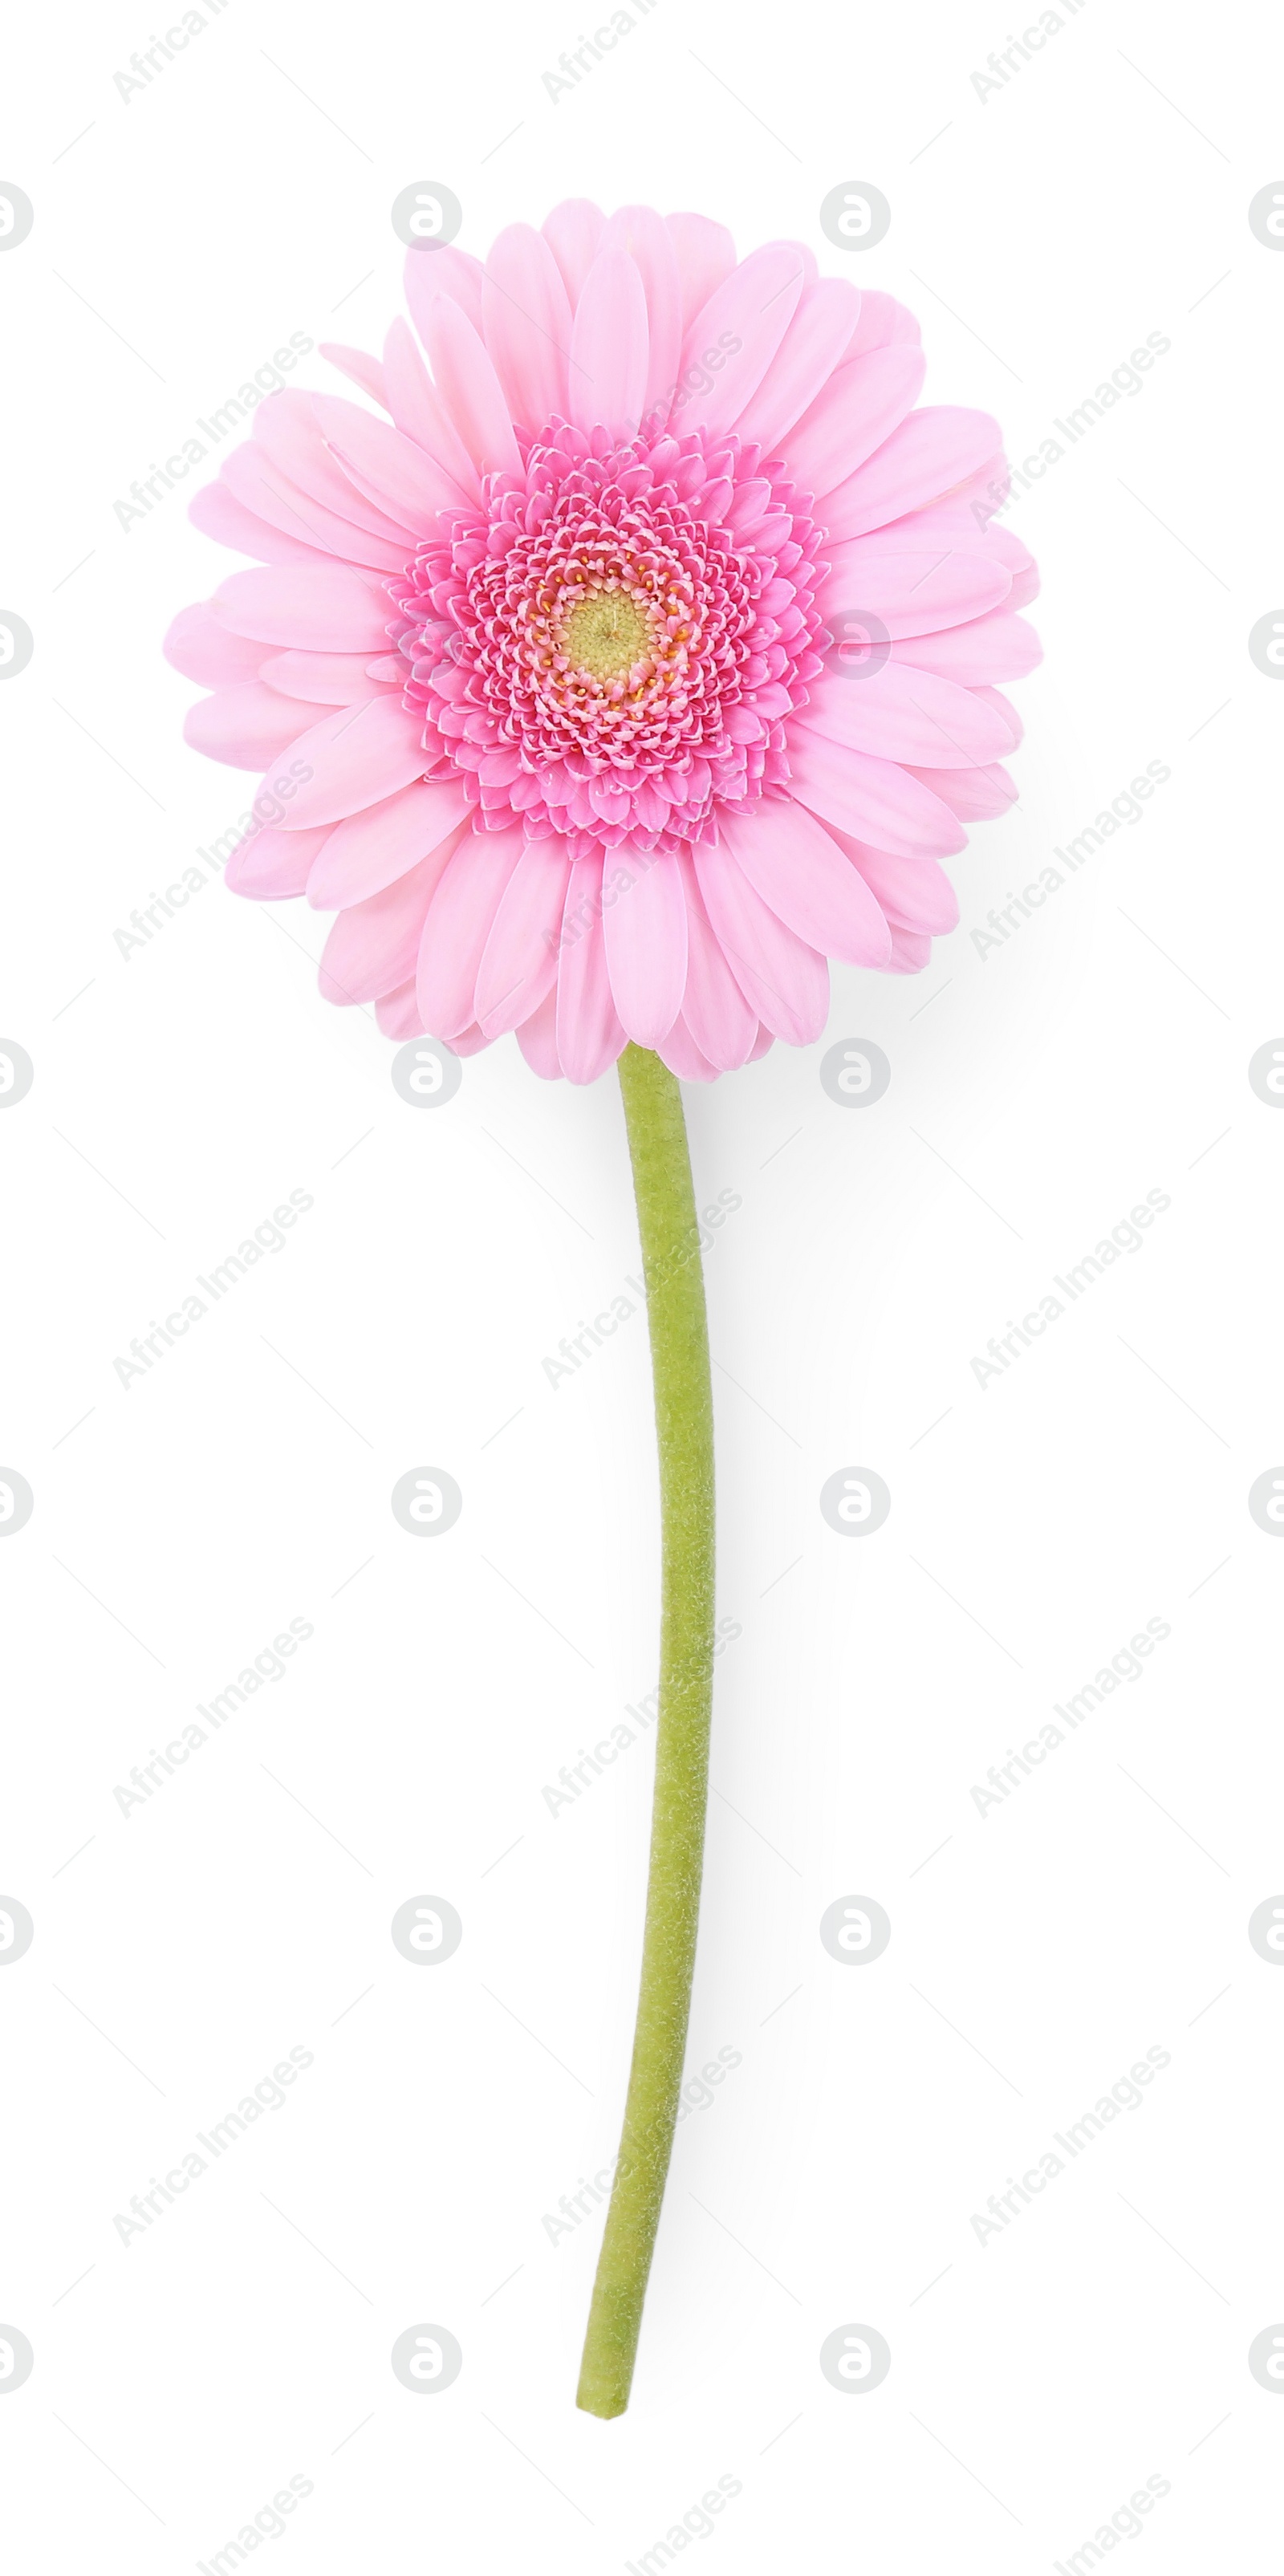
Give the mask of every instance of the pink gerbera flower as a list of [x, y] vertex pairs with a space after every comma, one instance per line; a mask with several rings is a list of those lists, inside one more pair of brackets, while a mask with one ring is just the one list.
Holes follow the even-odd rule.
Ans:
[[485, 265], [450, 246], [410, 252], [406, 294], [428, 364], [399, 318], [377, 359], [326, 350], [384, 411], [291, 389], [272, 396], [191, 513], [201, 529], [259, 562], [177, 619], [165, 646], [177, 668], [214, 689], [187, 717], [187, 740], [217, 759], [270, 772], [255, 811], [277, 817], [244, 840], [226, 871], [235, 890], [337, 910], [321, 964], [322, 991], [336, 1003], [373, 1002], [390, 1037], [428, 1033], [466, 1054], [511, 1029], [537, 1073], [591, 1082], [634, 1040], [684, 1078], [709, 1079], [782, 1040], [811, 1042], [828, 1013], [827, 961], [916, 972], [958, 908], [940, 861], [964, 847], [963, 822], [1000, 812], [1016, 794], [1000, 763], [1020, 737], [1016, 715], [992, 684], [1032, 668], [1039, 646], [1016, 611], [1038, 587], [1028, 551], [988, 516], [1006, 479], [995, 422], [954, 406], [913, 411], [925, 367], [913, 318], [888, 296], [820, 277], [805, 246], [769, 243], [738, 264], [726, 230], [700, 217], [572, 203], [500, 235]]

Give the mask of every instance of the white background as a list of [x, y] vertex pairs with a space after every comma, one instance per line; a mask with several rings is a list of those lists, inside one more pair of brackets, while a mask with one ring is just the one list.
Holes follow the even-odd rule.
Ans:
[[[293, 2474], [315, 2490], [262, 2549], [299, 2569], [613, 2569], [650, 2551], [722, 2476], [741, 2490], [685, 2547], [728, 2568], [1037, 2569], [1076, 2552], [1151, 2475], [1171, 2489], [1120, 2548], [1171, 2570], [1271, 2564], [1282, 2410], [1246, 2367], [1250, 2338], [1284, 2315], [1279, 2182], [1281, 1977], [1248, 1944], [1248, 1913], [1282, 1886], [1278, 1548], [1248, 1515], [1248, 1485], [1281, 1458], [1279, 1116], [1249, 1089], [1247, 1059], [1281, 1032], [1277, 686], [1249, 660], [1248, 630], [1284, 598], [1277, 505], [1282, 257], [1252, 237], [1247, 203], [1279, 174], [1280, 63], [1265, 13], [1089, 4], [984, 103], [970, 80], [1009, 33], [998, 3], [871, 12], [659, 6], [556, 106], [540, 80], [581, 31], [568, 6], [231, 5], [128, 105], [112, 83], [152, 24], [115, 0], [10, 25], [0, 168], [35, 204], [31, 237], [0, 260], [5, 354], [3, 600], [35, 633], [31, 665], [2, 689], [8, 902], [0, 1028], [34, 1059], [34, 1087], [0, 1122], [7, 1218], [4, 1460], [31, 1481], [34, 1516], [0, 1551], [8, 1656], [0, 1883], [36, 1920], [32, 1948], [0, 1976], [6, 2179], [0, 2309], [37, 2355], [0, 2417], [14, 2568], [176, 2570], [210, 2559]], [[826, 1040], [687, 1093], [699, 1197], [741, 1196], [707, 1264], [719, 1442], [720, 1613], [744, 1631], [719, 1657], [709, 1853], [690, 2057], [742, 2059], [680, 2130], [630, 2413], [603, 2425], [572, 2404], [599, 2221], [551, 2244], [541, 2219], [614, 2153], [630, 2042], [648, 1820], [648, 1744], [553, 1817], [540, 1791], [654, 1684], [658, 1532], [648, 1353], [640, 1317], [554, 1392], [540, 1362], [619, 1290], [638, 1257], [617, 1086], [541, 1085], [505, 1039], [431, 1115], [399, 1100], [372, 1016], [316, 997], [322, 920], [208, 891], [125, 960], [112, 933], [244, 809], [252, 783], [183, 749], [189, 687], [158, 656], [169, 618], [231, 568], [171, 495], [126, 533], [112, 506], [295, 331], [376, 348], [401, 297], [391, 199], [420, 177], [456, 190], [471, 250], [570, 193], [694, 207], [909, 301], [931, 353], [926, 397], [995, 409], [1019, 459], [1154, 332], [1172, 349], [1010, 512], [1045, 575], [1016, 808], [955, 862], [963, 924], [916, 980], [836, 971]], [[315, 1199], [286, 1242], [128, 1390], [111, 1364], [294, 1188]], [[316, 1635], [147, 1806], [122, 1816], [112, 1792], [294, 1617]], [[294, 2046], [315, 2064], [146, 2234], [122, 2245], [112, 2220]], [[1172, 779], [1041, 912], [983, 959], [968, 933], [1155, 760]], [[1003, 1806], [980, 1815], [969, 1791], [1153, 1618], [1172, 1636]], [[1153, 1189], [1172, 1205], [1035, 1347], [982, 1389], [969, 1362]], [[1172, 2061], [1041, 2197], [982, 2245], [969, 2221], [1151, 2047]], [[821, 198], [850, 177], [886, 192], [893, 229], [863, 264], [821, 234]], [[429, 1546], [392, 1519], [394, 1478], [428, 1461], [459, 1479], [463, 1517]], [[887, 1479], [891, 1518], [855, 1545], [820, 1518], [822, 1480], [856, 1461]], [[426, 1891], [459, 1909], [462, 1947], [428, 1972], [392, 1947], [393, 1908]], [[873, 1109], [839, 1109], [817, 1079], [825, 1045], [874, 1038], [894, 1077]], [[822, 1909], [855, 1891], [887, 1908], [891, 1946], [855, 1972], [821, 1948]], [[464, 2370], [430, 2401], [393, 2377], [393, 2337], [425, 2320], [457, 2335]], [[849, 2398], [817, 2366], [823, 2336], [855, 2320], [888, 2338], [887, 2381]]]

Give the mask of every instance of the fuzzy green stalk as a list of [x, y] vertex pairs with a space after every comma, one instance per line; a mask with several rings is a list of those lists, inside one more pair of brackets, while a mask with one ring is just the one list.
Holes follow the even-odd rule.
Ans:
[[661, 1648], [652, 1835], [638, 2012], [620, 2152], [595, 2282], [577, 2394], [578, 2407], [601, 2417], [617, 2417], [628, 2404], [642, 2313], [670, 2159], [684, 2061], [695, 1955], [705, 1824], [713, 1662], [714, 1546], [713, 1424], [706, 1309], [692, 1177], [679, 1084], [655, 1054], [630, 1044], [620, 1058], [619, 1072], [634, 1179], [647, 1295], [659, 1459], [662, 1535]]

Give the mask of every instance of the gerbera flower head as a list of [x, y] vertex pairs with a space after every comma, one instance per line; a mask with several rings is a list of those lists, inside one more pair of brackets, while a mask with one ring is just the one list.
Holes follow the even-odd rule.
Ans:
[[321, 961], [321, 990], [336, 1003], [371, 1003], [390, 1037], [429, 1033], [466, 1054], [510, 1030], [539, 1074], [594, 1080], [633, 1038], [685, 1078], [709, 1079], [783, 1041], [810, 1043], [828, 1013], [828, 960], [913, 973], [958, 912], [941, 860], [965, 846], [964, 822], [1002, 811], [1016, 793], [1000, 763], [1019, 738], [1017, 717], [993, 684], [1033, 667], [1039, 645], [1016, 611], [1038, 588], [1028, 551], [992, 518], [1007, 481], [997, 424], [976, 411], [914, 408], [925, 368], [916, 323], [891, 297], [820, 276], [804, 245], [773, 242], [737, 263], [729, 234], [703, 217], [569, 203], [500, 235], [485, 266], [453, 246], [412, 249], [405, 284], [418, 338], [394, 320], [381, 357], [323, 349], [380, 408], [290, 388], [263, 401], [246, 440], [191, 508], [198, 527], [257, 561], [175, 622], [165, 647], [176, 667], [215, 690], [189, 713], [186, 739], [215, 758], [268, 772], [227, 880], [257, 898], [299, 895], [337, 915]]

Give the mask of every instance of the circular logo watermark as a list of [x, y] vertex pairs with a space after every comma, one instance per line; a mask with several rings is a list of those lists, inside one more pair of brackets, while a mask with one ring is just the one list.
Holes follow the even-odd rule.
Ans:
[[0, 1894], [0, 1968], [12, 1964], [30, 1948], [34, 1935], [34, 1925], [32, 1917], [24, 1904], [12, 1896]]
[[34, 209], [31, 201], [22, 189], [12, 182], [0, 181], [0, 251], [11, 249], [27, 238], [34, 221]]
[[0, 1466], [0, 1539], [12, 1535], [22, 1528], [30, 1518], [34, 1507], [34, 1496], [31, 1486], [23, 1475], [14, 1468]]
[[457, 1910], [445, 1899], [435, 1895], [422, 1895], [408, 1899], [400, 1905], [392, 1917], [391, 1934], [394, 1944], [401, 1954], [414, 1965], [440, 1964], [457, 1950], [462, 1939], [463, 1925]]
[[1260, 1957], [1273, 1966], [1284, 1966], [1284, 1894], [1265, 1899], [1255, 1907], [1248, 1920], [1248, 1936], [1253, 1947]]
[[1253, 663], [1265, 675], [1276, 680], [1284, 679], [1284, 609], [1267, 613], [1254, 624], [1248, 636], [1248, 649]]
[[0, 680], [11, 678], [21, 672], [31, 660], [34, 649], [34, 636], [26, 622], [15, 610], [0, 610]]
[[1284, 251], [1284, 179], [1267, 185], [1256, 192], [1248, 207], [1248, 219], [1251, 231], [1262, 245], [1274, 251]]
[[462, 2349], [454, 2335], [442, 2325], [429, 2323], [410, 2326], [396, 2338], [391, 2350], [391, 2362], [394, 2373], [406, 2388], [416, 2394], [436, 2394], [448, 2387], [459, 2376], [463, 2359]]
[[26, 1050], [17, 1041], [0, 1038], [0, 1108], [11, 1106], [22, 1100], [31, 1089], [34, 1078], [34, 1065]]
[[820, 1919], [819, 1931], [822, 1944], [831, 1955], [843, 1965], [865, 1965], [882, 1955], [891, 1940], [891, 1922], [885, 1910], [876, 1900], [863, 1895], [849, 1895], [836, 1900], [828, 1906]]
[[1277, 1467], [1260, 1474], [1249, 1489], [1248, 1506], [1251, 1516], [1260, 1528], [1272, 1537], [1284, 1537], [1284, 1467]]
[[891, 1066], [888, 1057], [876, 1043], [863, 1038], [855, 1038], [837, 1044], [827, 1050], [818, 1068], [821, 1086], [833, 1101], [844, 1108], [867, 1107], [883, 1097], [891, 1083]]
[[890, 658], [890, 630], [876, 612], [858, 606], [826, 612], [826, 624], [831, 640], [823, 652], [826, 675], [854, 679], [865, 679], [878, 672]]
[[450, 188], [437, 180], [425, 180], [401, 189], [391, 207], [391, 221], [395, 233], [407, 246], [428, 248], [447, 244], [455, 239], [462, 225], [463, 211], [459, 200]]
[[1262, 2329], [1254, 2338], [1248, 2349], [1248, 2365], [1253, 2376], [1264, 2389], [1273, 2394], [1284, 2394], [1284, 2324], [1275, 2324]]
[[890, 1490], [880, 1475], [866, 1467], [850, 1467], [834, 1472], [822, 1486], [819, 1499], [822, 1515], [831, 1528], [845, 1537], [868, 1536], [887, 1520], [891, 1505]]
[[455, 1524], [462, 1510], [462, 1492], [456, 1480], [445, 1470], [437, 1467], [420, 1467], [408, 1472], [398, 1479], [392, 1490], [391, 1505], [394, 1516], [404, 1529], [416, 1537], [439, 1536]]
[[436, 1107], [453, 1098], [458, 1091], [462, 1080], [462, 1061], [447, 1048], [430, 1038], [411, 1040], [402, 1046], [392, 1060], [390, 1071], [393, 1086], [404, 1101], [416, 1108]]
[[891, 207], [885, 195], [873, 184], [864, 180], [851, 180], [831, 189], [823, 199], [819, 211], [820, 225], [827, 238], [838, 248], [849, 252], [867, 250], [883, 239], [889, 230], [892, 218]]
[[11, 2324], [0, 2322], [0, 2396], [10, 2394], [30, 2376], [34, 2363], [34, 2350], [29, 2340], [22, 2330]]
[[868, 2324], [856, 2323], [836, 2327], [822, 2342], [819, 2357], [821, 2370], [832, 2386], [844, 2394], [868, 2393], [887, 2377], [891, 2364], [890, 2347], [881, 2333]]
[[1266, 1043], [1255, 1051], [1248, 1064], [1248, 1077], [1252, 1090], [1266, 1105], [1284, 1109], [1284, 1038]]

